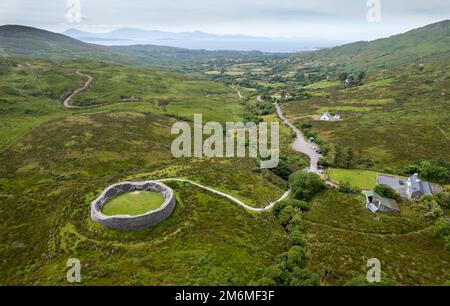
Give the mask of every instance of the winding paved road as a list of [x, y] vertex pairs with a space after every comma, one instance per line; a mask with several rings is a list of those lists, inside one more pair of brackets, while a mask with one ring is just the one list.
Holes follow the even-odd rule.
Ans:
[[285, 117], [280, 106], [275, 102], [274, 104], [276, 108], [277, 113], [280, 119], [296, 133], [296, 139], [292, 146], [294, 150], [309, 156], [310, 160], [310, 171], [316, 173], [320, 175], [318, 167], [318, 163], [322, 155], [316, 152], [318, 148], [315, 144], [309, 143], [305, 138], [302, 132], [289, 121]]
[[[296, 133], [296, 139], [292, 146], [293, 149], [308, 156], [310, 159], [310, 171], [318, 174], [322, 176], [318, 168], [318, 163], [322, 155], [316, 152], [319, 149], [316, 145], [308, 142], [302, 132], [289, 121], [285, 117], [281, 108], [276, 101], [275, 103], [276, 111], [279, 118], [291, 129]], [[262, 96], [257, 96], [257, 100], [261, 102], [265, 101], [260, 97]]]

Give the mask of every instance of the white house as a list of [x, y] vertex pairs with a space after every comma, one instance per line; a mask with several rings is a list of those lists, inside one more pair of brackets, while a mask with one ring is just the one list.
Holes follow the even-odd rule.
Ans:
[[320, 120], [323, 121], [337, 121], [341, 120], [341, 115], [337, 114], [333, 115], [328, 112], [327, 112], [322, 115]]
[[321, 117], [321, 120], [324, 121], [331, 121], [333, 117], [329, 112], [324, 113]]

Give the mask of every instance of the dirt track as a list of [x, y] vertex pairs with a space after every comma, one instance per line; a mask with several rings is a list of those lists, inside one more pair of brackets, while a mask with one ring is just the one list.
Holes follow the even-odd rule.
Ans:
[[80, 76], [86, 78], [87, 78], [87, 80], [84, 85], [80, 88], [76, 89], [71, 95], [64, 100], [64, 106], [69, 109], [79, 109], [82, 107], [71, 105], [71, 99], [80, 93], [89, 88], [93, 81], [95, 80], [94, 77], [90, 76], [91, 75], [84, 74], [79, 71], [75, 72]]

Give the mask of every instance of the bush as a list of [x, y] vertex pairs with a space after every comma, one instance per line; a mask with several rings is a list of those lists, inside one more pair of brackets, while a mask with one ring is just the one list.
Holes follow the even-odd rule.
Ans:
[[375, 192], [384, 197], [396, 200], [398, 201], [401, 200], [399, 193], [395, 190], [389, 186], [385, 185], [377, 185], [374, 189]]
[[450, 220], [444, 218], [440, 218], [440, 219], [436, 221], [433, 227], [434, 233], [442, 237], [449, 236], [450, 234]]
[[448, 193], [439, 193], [435, 195], [435, 199], [439, 205], [443, 208], [445, 208], [450, 209], [450, 194]]
[[281, 159], [277, 167], [270, 170], [278, 176], [285, 180], [288, 180], [290, 175], [294, 172], [293, 171], [289, 164], [282, 160]]
[[316, 194], [324, 189], [325, 189], [325, 185], [322, 179], [317, 174], [304, 171], [299, 171], [292, 174], [289, 178], [289, 184], [293, 194], [296, 199], [301, 200], [308, 200], [312, 198]]
[[348, 181], [344, 181], [346, 182], [340, 182], [338, 189], [339, 192], [346, 193], [354, 193], [356, 194], [361, 193], [361, 189], [357, 187], [350, 185], [352, 184]]
[[290, 286], [319, 286], [320, 284], [320, 279], [318, 275], [314, 273], [312, 273], [307, 269], [303, 269], [296, 267], [295, 267], [292, 272], [292, 280], [291, 278]]
[[308, 202], [294, 199], [290, 199], [286, 201], [286, 204], [302, 211], [309, 211], [310, 207], [310, 205]]
[[292, 232], [296, 230], [298, 230], [302, 232], [305, 228], [305, 224], [302, 217], [301, 213], [298, 213], [294, 215], [290, 221], [288, 226], [287, 227], [288, 232]]
[[288, 205], [289, 206], [285, 206], [280, 212], [277, 217], [280, 224], [284, 227], [288, 226], [293, 217], [298, 211], [298, 210], [293, 207]]
[[435, 201], [433, 196], [427, 196], [411, 204], [411, 207], [421, 215], [425, 217], [426, 218], [433, 220], [437, 219], [443, 216], [444, 214], [443, 210], [442, 209], [436, 201]]
[[282, 267], [286, 269], [291, 269], [291, 270], [295, 267], [303, 267], [305, 263], [306, 258], [305, 253], [303, 248], [299, 246], [292, 246], [288, 251], [282, 254], [278, 257], [278, 259]]
[[306, 244], [306, 242], [303, 236], [303, 234], [299, 229], [295, 229], [290, 233], [290, 237], [291, 245], [293, 246], [297, 246], [304, 247]]
[[434, 233], [443, 239], [446, 249], [450, 251], [450, 220], [443, 218], [441, 218], [437, 220], [433, 226], [433, 229]]

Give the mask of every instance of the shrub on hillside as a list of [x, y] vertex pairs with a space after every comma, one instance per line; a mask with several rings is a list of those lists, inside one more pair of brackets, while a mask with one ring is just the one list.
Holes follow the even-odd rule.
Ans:
[[339, 185], [338, 190], [339, 192], [352, 194], [352, 193], [356, 194], [361, 193], [361, 189], [357, 187], [350, 185], [352, 184], [348, 181], [341, 181]]
[[435, 220], [443, 216], [444, 214], [443, 210], [442, 209], [434, 198], [433, 196], [427, 196], [411, 204], [411, 207], [421, 215], [428, 219]]
[[286, 204], [302, 211], [307, 211], [310, 209], [310, 205], [308, 202], [295, 199], [290, 199], [286, 201]]
[[289, 184], [293, 194], [296, 199], [301, 200], [308, 200], [312, 198], [316, 194], [324, 189], [325, 189], [325, 185], [322, 179], [317, 174], [304, 171], [299, 171], [292, 174], [289, 178]]
[[278, 176], [285, 180], [288, 180], [290, 175], [294, 172], [287, 162], [286, 162], [282, 160], [281, 159], [277, 167], [275, 168], [273, 168], [270, 170]]
[[439, 193], [434, 196], [436, 201], [442, 208], [445, 208], [450, 209], [450, 194], [447, 192], [443, 193]]
[[277, 217], [280, 224], [284, 227], [285, 227], [289, 224], [293, 217], [298, 211], [298, 210], [293, 207], [288, 205], [289, 206], [285, 206], [279, 213]]
[[375, 192], [384, 197], [396, 200], [398, 201], [401, 200], [399, 193], [395, 190], [389, 186], [385, 185], [377, 185], [374, 189]]
[[293, 231], [291, 231], [289, 236], [290, 240], [292, 246], [298, 246], [303, 247], [306, 245], [306, 241], [302, 232], [300, 229], [295, 228]]
[[433, 229], [434, 233], [443, 239], [446, 249], [450, 251], [450, 219], [441, 218], [437, 220], [433, 226]]
[[422, 178], [430, 181], [442, 184], [450, 184], [450, 164], [448, 161], [440, 160], [422, 160], [408, 166], [406, 170], [406, 174], [420, 173]]

